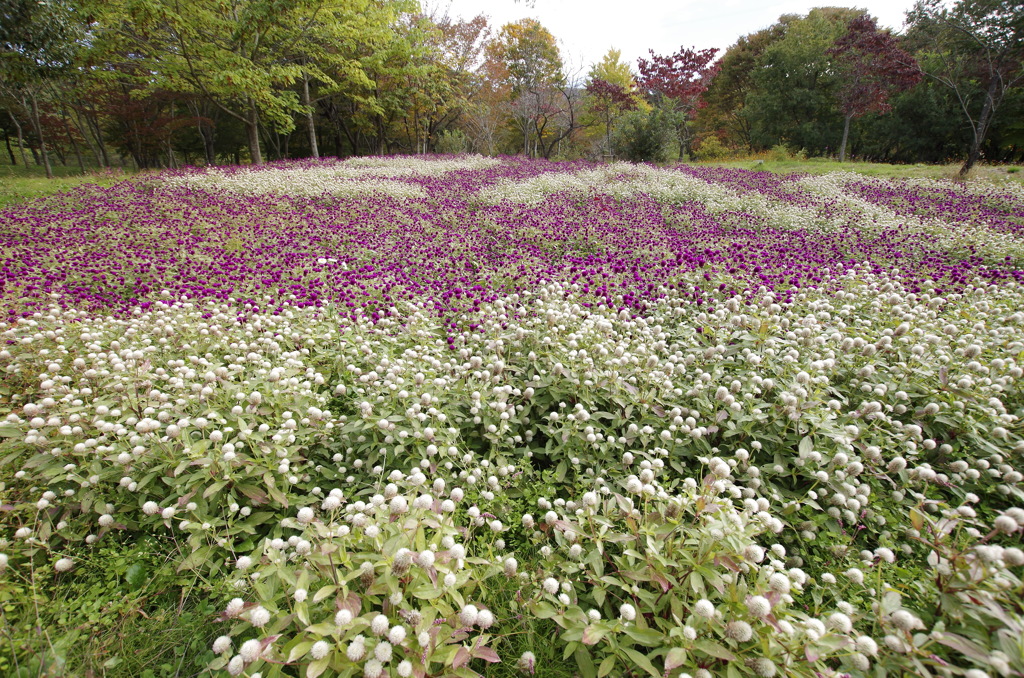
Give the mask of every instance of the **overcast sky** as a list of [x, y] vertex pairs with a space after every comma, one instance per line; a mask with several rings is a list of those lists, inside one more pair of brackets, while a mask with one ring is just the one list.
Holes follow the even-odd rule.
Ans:
[[479, 14], [488, 15], [493, 28], [528, 17], [536, 18], [558, 39], [564, 60], [572, 69], [582, 68], [583, 73], [611, 47], [621, 50], [623, 59], [635, 68], [637, 57], [648, 56], [648, 48], [659, 54], [672, 54], [682, 46], [701, 49], [715, 47], [724, 50], [740, 37], [771, 25], [783, 14], [806, 14], [810, 8], [818, 6], [854, 6], [865, 9], [879, 20], [879, 24], [900, 31], [903, 25], [905, 11], [913, 5], [913, 0], [862, 0], [853, 4], [836, 1], [809, 2], [804, 0], [535, 0], [532, 7], [521, 0], [426, 0], [423, 5], [449, 11], [449, 16], [470, 19]]

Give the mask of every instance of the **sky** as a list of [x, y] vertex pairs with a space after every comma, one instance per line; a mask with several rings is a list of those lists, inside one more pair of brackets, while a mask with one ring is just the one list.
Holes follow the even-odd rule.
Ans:
[[815, 6], [853, 6], [865, 9], [884, 26], [898, 31], [902, 29], [905, 12], [914, 4], [914, 0], [862, 0], [858, 2], [789, 0], [535, 0], [531, 6], [522, 0], [427, 0], [423, 5], [437, 8], [442, 14], [446, 8], [449, 16], [470, 19], [481, 13], [489, 16], [492, 29], [497, 30], [503, 24], [529, 17], [539, 20], [557, 39], [569, 72], [579, 70], [582, 75], [612, 47], [621, 50], [623, 59], [635, 69], [637, 57], [647, 57], [649, 48], [662, 55], [673, 54], [682, 46], [700, 49], [716, 47], [724, 51], [740, 37], [771, 25], [783, 14], [805, 14]]

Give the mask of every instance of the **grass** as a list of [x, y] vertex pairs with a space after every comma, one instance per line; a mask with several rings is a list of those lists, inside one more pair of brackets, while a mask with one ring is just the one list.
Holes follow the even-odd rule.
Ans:
[[[838, 171], [849, 171], [871, 176], [890, 178], [911, 178], [956, 179], [962, 164], [929, 165], [925, 164], [910, 164], [902, 165], [854, 161], [841, 163], [833, 159], [821, 158], [778, 160], [753, 158], [746, 159], [699, 163], [713, 166], [766, 171], [782, 174], [797, 173], [822, 174]], [[993, 181], [1008, 180], [1024, 184], [1024, 167], [1011, 165], [975, 165], [968, 178]]]
[[26, 167], [22, 165], [13, 166], [8, 163], [0, 163], [0, 208], [13, 204], [32, 200], [68, 190], [84, 184], [94, 184], [102, 186], [109, 186], [126, 178], [126, 174], [119, 168], [104, 169], [93, 168], [83, 175], [77, 165], [62, 166], [58, 165], [53, 166], [54, 179], [46, 179], [44, 168], [33, 165]]
[[22, 678], [89, 676], [108, 678], [189, 678], [201, 674], [214, 656], [210, 649], [213, 638], [224, 630], [211, 621], [223, 606], [222, 601], [193, 594], [195, 583], [175, 571], [176, 561], [163, 555], [164, 546], [152, 537], [144, 537], [136, 541], [125, 540], [74, 554], [81, 565], [68, 575], [55, 575], [51, 568], [39, 568], [29, 577], [13, 577], [0, 583], [0, 675]]

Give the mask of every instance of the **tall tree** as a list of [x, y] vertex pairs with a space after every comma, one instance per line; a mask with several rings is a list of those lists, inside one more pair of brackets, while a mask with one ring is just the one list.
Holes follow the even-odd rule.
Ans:
[[639, 87], [655, 103], [674, 113], [678, 121], [677, 132], [679, 143], [679, 159], [681, 160], [688, 149], [690, 138], [688, 122], [701, 103], [701, 95], [706, 91], [715, 72], [714, 57], [719, 50], [715, 48], [700, 50], [682, 47], [676, 54], [664, 56], [656, 54], [650, 49], [651, 59], [638, 58]]
[[835, 147], [835, 130], [842, 124], [835, 102], [840, 79], [835, 63], [836, 59], [827, 52], [846, 31], [848, 23], [863, 13], [857, 10], [830, 7], [813, 9], [805, 17], [786, 15], [779, 17], [783, 36], [769, 45], [757, 59], [752, 75], [753, 91], [748, 95], [744, 114], [751, 123], [753, 143], [763, 147], [784, 143], [816, 154]]
[[600, 118], [605, 128], [604, 152], [610, 152], [611, 146], [611, 131], [613, 124], [621, 113], [636, 108], [636, 101], [632, 93], [621, 85], [598, 78], [592, 78], [586, 86], [586, 94], [590, 103], [590, 110]]
[[47, 147], [47, 131], [42, 112], [42, 100], [49, 81], [59, 77], [70, 70], [78, 52], [81, 29], [80, 21], [71, 8], [64, 3], [42, 2], [35, 0], [9, 0], [0, 6], [0, 84], [10, 99], [16, 102], [25, 113], [38, 140], [41, 158], [48, 178], [54, 178]]
[[827, 53], [837, 58], [837, 69], [840, 75], [837, 93], [837, 99], [844, 121], [839, 160], [844, 163], [851, 120], [871, 112], [885, 113], [892, 109], [889, 100], [892, 94], [908, 89], [918, 83], [921, 78], [919, 67], [914, 58], [900, 47], [896, 39], [887, 31], [879, 30], [875, 19], [865, 14], [853, 19], [848, 25], [846, 33], [839, 38]]
[[716, 64], [716, 73], [703, 97], [705, 105], [697, 111], [697, 126], [705, 132], [721, 136], [729, 146], [742, 146], [752, 152], [754, 148], [750, 118], [747, 114], [747, 99], [755, 90], [755, 70], [760, 59], [765, 50], [784, 35], [783, 24], [777, 23], [770, 27], [739, 38], [735, 44], [729, 47]]
[[[310, 36], [326, 31], [342, 46], [351, 41], [371, 39], [392, 21], [400, 0], [198, 0], [186, 3], [181, 0], [85, 0], [96, 19], [95, 30], [107, 47], [111, 59], [117, 55], [139, 61], [146, 67], [146, 84], [154, 89], [203, 96], [246, 127], [251, 161], [257, 164], [264, 162], [258, 133], [261, 122], [283, 133], [294, 129], [294, 116], [308, 113], [294, 87], [309, 70], [308, 59], [302, 59], [301, 47], [311, 49], [318, 44]], [[350, 77], [358, 72], [358, 62], [348, 61]]]
[[514, 107], [516, 118], [523, 132], [523, 154], [530, 155], [531, 130], [540, 114], [541, 100], [547, 87], [560, 84], [564, 81], [562, 62], [554, 36], [536, 20], [528, 18], [502, 26], [498, 35], [487, 47], [488, 55], [501, 64], [504, 78], [516, 103]]
[[970, 139], [967, 157], [959, 172], [965, 177], [981, 156], [981, 150], [996, 115], [1007, 93], [1024, 81], [1024, 8], [1018, 0], [958, 0], [949, 8], [940, 0], [920, 0], [907, 15], [911, 27], [910, 38], [923, 46], [922, 69], [927, 75], [954, 92], [970, 130]]

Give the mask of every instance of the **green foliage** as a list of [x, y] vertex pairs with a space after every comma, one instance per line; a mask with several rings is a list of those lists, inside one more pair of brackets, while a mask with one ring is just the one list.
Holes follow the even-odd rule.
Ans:
[[649, 111], [640, 110], [629, 112], [620, 118], [612, 134], [612, 147], [616, 156], [635, 162], [651, 162], [658, 163], [667, 161], [671, 155], [676, 136], [675, 129], [676, 122], [672, 114], [659, 108], [655, 108]]
[[731, 151], [718, 137], [713, 135], [701, 139], [695, 155], [697, 160], [702, 161], [712, 161], [724, 159], [730, 155]]
[[[202, 670], [263, 676], [378, 675], [376, 661], [403, 676], [507, 672], [516, 664], [568, 676], [699, 674], [705, 678], [819, 674], [953, 676], [968, 668], [1009, 675], [1023, 670], [1021, 455], [1020, 295], [1014, 286], [969, 286], [953, 292], [885, 270], [844, 275], [827, 289], [804, 287], [785, 300], [764, 289], [748, 294], [731, 274], [707, 269], [681, 272], [672, 283], [685, 292], [653, 301], [642, 316], [603, 305], [588, 307], [557, 283], [480, 302], [478, 331], [462, 333], [456, 350], [443, 341], [447, 323], [409, 303], [378, 322], [338, 323], [337, 309], [281, 304], [280, 313], [240, 316], [237, 304], [169, 298], [123, 318], [57, 306], [5, 324], [2, 363], [0, 595], [9, 643], [0, 644], [0, 669], [13, 675], [92, 673], [169, 676]], [[669, 229], [690, 226], [678, 204], [698, 200], [712, 213], [748, 224], [754, 201], [683, 173], [623, 165], [587, 173], [605, 194], [577, 191], [569, 208], [583, 210], [598, 197], [622, 208], [658, 206]], [[618, 243], [588, 235], [556, 242], [536, 228], [537, 244], [582, 260]], [[146, 213], [180, 219], [206, 197], [168, 199], [154, 191]], [[485, 208], [464, 212], [468, 227], [486, 228], [494, 247], [506, 246]], [[836, 175], [799, 184], [837, 204]], [[234, 222], [214, 216], [198, 229], [227, 228], [227, 251], [236, 248]], [[639, 199], [611, 184], [643, 176]], [[949, 248], [946, 223], [930, 235]], [[396, 170], [378, 158], [352, 164]], [[968, 240], [971, 257], [994, 255]], [[699, 284], [706, 306], [691, 303]]]
[[438, 153], [445, 154], [457, 154], [470, 152], [470, 141], [466, 134], [461, 131], [457, 130], [444, 130], [439, 137], [436, 143], [436, 149]]

